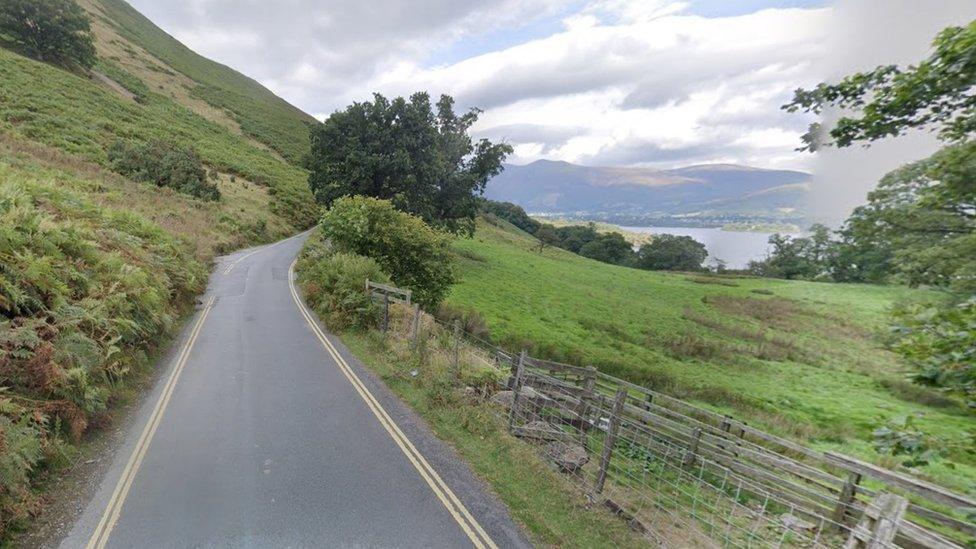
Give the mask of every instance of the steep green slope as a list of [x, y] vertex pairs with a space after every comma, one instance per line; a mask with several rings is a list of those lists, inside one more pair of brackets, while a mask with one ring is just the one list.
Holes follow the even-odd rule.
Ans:
[[[919, 413], [918, 425], [929, 433], [959, 440], [972, 426], [972, 416], [959, 403], [904, 381], [905, 368], [879, 341], [888, 308], [897, 300], [926, 294], [899, 287], [816, 283], [746, 278], [724, 278], [642, 271], [604, 264], [553, 248], [538, 254], [535, 239], [500, 221], [495, 225], [481, 221], [475, 237], [455, 244], [461, 260], [461, 279], [447, 299], [451, 306], [476, 310], [484, 316], [493, 339], [512, 349], [526, 348], [535, 355], [582, 365], [592, 365], [606, 372], [696, 402], [788, 436], [872, 459], [880, 459], [871, 446], [872, 431], [891, 418]], [[954, 470], [941, 463], [923, 468], [920, 473], [953, 487], [969, 486], [976, 478], [975, 459], [961, 451], [951, 457], [960, 463]]]
[[[0, 130], [53, 146], [103, 165], [107, 163], [106, 150], [119, 138], [140, 140], [163, 139], [193, 145], [208, 164], [218, 170], [268, 187], [271, 197], [271, 209], [298, 229], [314, 223], [315, 212], [306, 181], [305, 171], [281, 160], [269, 152], [256, 147], [217, 123], [210, 121], [167, 97], [145, 88], [143, 103], [126, 99], [107, 87], [85, 78], [23, 57], [5, 50], [0, 50], [0, 94], [4, 99], [0, 104]], [[120, 68], [115, 67], [116, 73], [127, 74]]]
[[276, 151], [291, 162], [299, 164], [309, 148], [307, 124], [316, 122], [313, 118], [278, 97], [255, 81], [226, 66], [200, 56], [163, 31], [123, 0], [89, 0], [88, 7], [121, 36], [133, 44], [142, 48], [166, 64], [169, 69], [182, 74], [194, 81], [195, 86], [190, 93], [215, 107], [228, 110], [247, 134]]

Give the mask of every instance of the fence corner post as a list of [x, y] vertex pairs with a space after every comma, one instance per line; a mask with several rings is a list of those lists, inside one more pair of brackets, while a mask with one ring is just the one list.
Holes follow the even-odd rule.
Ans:
[[420, 308], [419, 304], [415, 303], [413, 305], [413, 315], [411, 329], [411, 337], [413, 346], [415, 350], [418, 348], [419, 342], [420, 312]]
[[865, 509], [861, 521], [851, 532], [850, 536], [845, 544], [843, 549], [880, 549], [892, 547], [893, 541], [899, 530], [909, 502], [903, 497], [887, 492], [881, 492]]
[[520, 354], [516, 364], [512, 384], [513, 397], [509, 415], [508, 427], [509, 433], [514, 432], [515, 423], [517, 415], [517, 410], [523, 381], [524, 367], [526, 352], [524, 349]]
[[609, 466], [618, 434], [623, 408], [627, 395], [627, 390], [622, 388], [617, 391], [615, 396], [608, 427], [604, 440], [597, 477], [594, 486], [594, 494], [601, 494], [604, 488]]

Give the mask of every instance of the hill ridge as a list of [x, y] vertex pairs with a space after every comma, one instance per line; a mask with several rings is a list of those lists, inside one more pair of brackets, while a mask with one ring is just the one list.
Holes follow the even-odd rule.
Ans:
[[704, 218], [746, 218], [781, 221], [785, 211], [792, 220], [802, 215], [798, 213], [813, 177], [806, 172], [724, 164], [700, 164], [668, 169], [632, 167], [603, 167], [579, 165], [563, 161], [539, 160], [525, 165], [507, 165], [505, 171], [487, 184], [486, 196], [491, 199], [516, 203], [527, 210], [539, 213], [564, 214], [568, 213], [612, 221], [622, 216], [656, 218], [694, 214]]

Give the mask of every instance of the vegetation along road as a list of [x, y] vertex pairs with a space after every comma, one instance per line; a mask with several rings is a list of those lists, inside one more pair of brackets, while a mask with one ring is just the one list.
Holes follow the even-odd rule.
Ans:
[[170, 366], [147, 403], [95, 495], [62, 547], [340, 546], [459, 547], [528, 546], [506, 511], [447, 447], [435, 439], [411, 412], [368, 374], [348, 351], [313, 320], [291, 281], [290, 267], [304, 239], [303, 235], [260, 248], [241, 251], [219, 261], [197, 313], [171, 352]]

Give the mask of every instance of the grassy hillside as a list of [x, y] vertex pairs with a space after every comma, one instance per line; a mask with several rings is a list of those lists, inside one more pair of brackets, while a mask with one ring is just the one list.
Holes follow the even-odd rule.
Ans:
[[[72, 444], [78, 442], [91, 424], [106, 424], [126, 384], [134, 373], [145, 373], [160, 345], [206, 282], [206, 270], [184, 240], [130, 210], [108, 207], [116, 190], [104, 187], [102, 178], [84, 178], [53, 166], [43, 166], [31, 155], [13, 150], [4, 142], [0, 164], [0, 375], [3, 385], [0, 408], [0, 537], [21, 525], [40, 508], [41, 499], [32, 486], [35, 481], [74, 459]], [[165, 195], [158, 203], [164, 212], [185, 199]]]
[[151, 70], [162, 74], [177, 73], [189, 79], [186, 90], [192, 98], [200, 99], [216, 109], [226, 110], [246, 134], [274, 150], [292, 163], [299, 164], [309, 148], [307, 124], [316, 122], [313, 118], [281, 99], [252, 79], [229, 68], [197, 54], [160, 29], [123, 0], [86, 0], [81, 3], [95, 16], [94, 26], [100, 55], [117, 62], [147, 65]]
[[[537, 254], [534, 238], [506, 224], [480, 221], [475, 237], [455, 244], [461, 259], [461, 280], [448, 298], [449, 305], [480, 311], [495, 341], [512, 349], [527, 348], [532, 354], [580, 365], [592, 365], [608, 373], [681, 397], [799, 440], [885, 462], [873, 451], [871, 432], [890, 418], [918, 413], [920, 427], [929, 433], [958, 439], [973, 426], [973, 417], [959, 403], [904, 381], [905, 368], [880, 343], [889, 306], [895, 301], [925, 294], [899, 287], [832, 284], [649, 272], [603, 264], [553, 248]], [[973, 457], [960, 451], [951, 457], [959, 464], [953, 469], [941, 463], [922, 468], [916, 472], [958, 489], [971, 487], [976, 479]]]
[[[103, 165], [107, 163], [106, 150], [119, 138], [140, 140], [163, 139], [192, 145], [213, 168], [241, 179], [240, 185], [259, 184], [268, 188], [272, 211], [298, 228], [307, 226], [314, 221], [314, 211], [304, 171], [255, 146], [226, 128], [199, 115], [169, 98], [146, 89], [143, 103], [128, 100], [109, 88], [86, 78], [23, 57], [5, 50], [0, 50], [0, 93], [5, 99], [0, 105], [0, 131], [43, 143]], [[140, 81], [129, 75], [133, 80], [129, 85], [135, 89]]]

